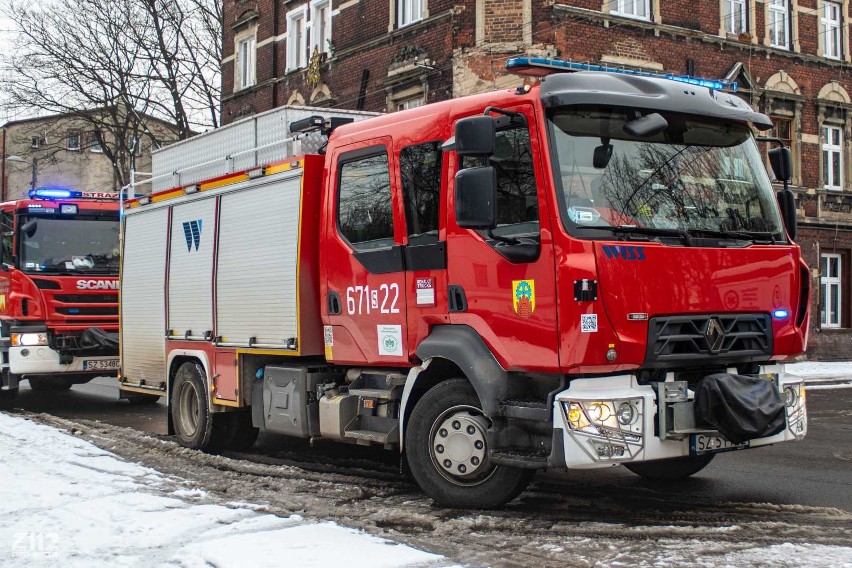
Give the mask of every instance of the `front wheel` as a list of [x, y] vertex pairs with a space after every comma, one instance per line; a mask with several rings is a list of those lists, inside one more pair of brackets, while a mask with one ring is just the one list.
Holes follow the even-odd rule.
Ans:
[[176, 373], [171, 393], [171, 411], [176, 435], [180, 444], [185, 447], [207, 451], [218, 450], [224, 443], [227, 424], [225, 417], [213, 413], [210, 407], [203, 367], [196, 362], [187, 362], [182, 364]]
[[29, 380], [30, 388], [34, 391], [42, 392], [47, 391], [64, 391], [68, 390], [73, 386], [74, 382], [68, 378], [64, 377], [49, 377], [33, 378]]
[[699, 456], [687, 456], [669, 459], [624, 464], [626, 468], [635, 474], [648, 479], [672, 481], [684, 479], [697, 473], [706, 467], [714, 458], [716, 454], [706, 454]]
[[516, 497], [531, 481], [535, 471], [491, 464], [489, 460], [486, 433], [490, 422], [481, 412], [480, 402], [472, 386], [465, 379], [453, 379], [439, 384], [427, 392], [417, 403], [409, 419], [405, 437], [406, 456], [411, 473], [423, 491], [441, 505], [458, 508], [493, 508], [504, 504]]
[[19, 392], [19, 388], [15, 388], [7, 390], [0, 390], [0, 410], [8, 410], [12, 408], [17, 397]]

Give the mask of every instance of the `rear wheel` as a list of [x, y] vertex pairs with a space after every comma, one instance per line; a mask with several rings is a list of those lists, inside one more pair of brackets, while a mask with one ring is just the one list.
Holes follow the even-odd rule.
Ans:
[[480, 402], [472, 386], [465, 379], [453, 379], [436, 385], [418, 401], [410, 417], [405, 435], [405, 449], [410, 471], [420, 487], [437, 502], [444, 506], [462, 508], [492, 508], [502, 505], [516, 497], [531, 481], [535, 471], [491, 464], [489, 460], [486, 433], [490, 421], [482, 414]]
[[212, 451], [219, 449], [224, 444], [228, 418], [227, 415], [212, 413], [207, 392], [203, 368], [197, 362], [187, 362], [182, 364], [175, 375], [171, 396], [171, 411], [176, 435], [180, 444], [188, 448]]
[[0, 390], [0, 410], [8, 410], [12, 408], [17, 397], [19, 390], [18, 388], [15, 388], [7, 390]]
[[54, 377], [51, 376], [47, 377], [29, 378], [30, 388], [34, 391], [44, 392], [47, 391], [63, 391], [68, 390], [73, 386], [74, 382], [68, 378], [64, 377]]
[[681, 480], [697, 473], [706, 467], [712, 460], [716, 454], [706, 454], [701, 456], [687, 456], [676, 458], [645, 462], [629, 463], [624, 464], [626, 468], [635, 474], [648, 479], [659, 480]]
[[126, 399], [130, 405], [137, 406], [146, 405], [155, 405], [159, 401], [161, 397], [157, 395], [137, 394], [129, 395], [126, 398]]
[[259, 434], [259, 429], [253, 426], [251, 412], [242, 411], [227, 413], [228, 425], [224, 443], [225, 448], [237, 451], [242, 451], [249, 450], [255, 443]]

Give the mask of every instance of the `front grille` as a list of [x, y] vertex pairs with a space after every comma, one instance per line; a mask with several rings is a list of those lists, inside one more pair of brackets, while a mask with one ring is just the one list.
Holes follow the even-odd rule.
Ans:
[[[653, 366], [670, 366], [680, 364], [692, 365], [710, 363], [732, 363], [765, 359], [772, 355], [773, 343], [771, 320], [769, 314], [702, 314], [704, 315], [655, 317], [649, 321], [649, 332], [646, 355], [646, 364]], [[721, 338], [706, 334], [714, 321], [719, 324], [724, 333]]]
[[118, 303], [118, 296], [115, 294], [89, 294], [85, 295], [81, 294], [59, 294], [54, 296], [55, 300], [62, 303], [82, 304], [93, 303]]
[[113, 307], [59, 307], [55, 309], [58, 314], [73, 316], [118, 316], [118, 306]]

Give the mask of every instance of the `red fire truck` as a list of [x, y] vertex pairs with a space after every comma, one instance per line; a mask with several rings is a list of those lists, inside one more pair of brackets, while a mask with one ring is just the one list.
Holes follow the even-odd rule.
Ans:
[[[250, 446], [260, 429], [298, 437], [383, 446], [401, 452], [418, 485], [439, 503], [459, 507], [494, 507], [516, 497], [537, 469], [625, 467], [645, 477], [684, 478], [704, 468], [717, 453], [800, 439], [807, 431], [802, 381], [785, 373], [783, 362], [804, 352], [810, 279], [795, 236], [795, 211], [790, 190], [774, 192], [752, 129], [769, 130], [772, 122], [717, 82], [602, 70], [573, 72], [578, 66], [565, 61], [510, 60], [510, 68], [543, 77], [539, 85], [460, 98], [349, 124], [320, 115], [290, 124], [294, 138], [319, 131], [329, 135], [322, 151], [239, 169], [134, 199], [124, 211], [121, 297], [121, 387], [123, 392], [168, 395], [171, 429], [186, 447], [209, 450]], [[789, 153], [776, 147], [769, 152], [778, 180], [788, 178]]]
[[3, 236], [0, 256], [0, 346], [2, 350], [2, 382], [0, 386], [0, 403], [9, 406], [17, 394], [20, 379], [28, 379], [32, 390], [64, 390], [102, 375], [115, 375], [118, 370], [118, 304], [119, 202], [116, 194], [76, 191], [64, 188], [37, 188], [29, 192], [29, 198], [0, 204], [0, 230]]

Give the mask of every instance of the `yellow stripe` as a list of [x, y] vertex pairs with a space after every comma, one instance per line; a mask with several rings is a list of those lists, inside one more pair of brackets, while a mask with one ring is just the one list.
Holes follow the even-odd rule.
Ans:
[[304, 163], [303, 159], [298, 161], [290, 162], [267, 166], [265, 171], [266, 175], [271, 175], [277, 173], [288, 171], [298, 168], [302, 168]]
[[178, 189], [172, 190], [151, 196], [151, 202], [159, 202], [181, 196], [185, 193], [182, 187]]
[[237, 401], [232, 401], [220, 399], [213, 397], [212, 399], [213, 403], [218, 405], [230, 407], [234, 407], [239, 408], [241, 404]]
[[262, 349], [242, 348], [235, 350], [237, 354], [267, 355], [281, 355], [296, 356], [300, 355], [300, 350], [284, 350]]
[[199, 189], [202, 191], [213, 189], [239, 182], [248, 180], [249, 178], [248, 174], [240, 174], [232, 176], [215, 181], [203, 183], [199, 184]]

